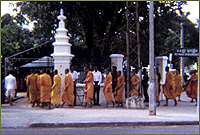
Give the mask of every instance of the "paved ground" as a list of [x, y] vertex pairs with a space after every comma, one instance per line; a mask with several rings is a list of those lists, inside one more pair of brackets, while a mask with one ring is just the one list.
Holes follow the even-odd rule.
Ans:
[[[42, 109], [41, 107], [32, 107], [28, 102], [28, 98], [21, 98], [15, 101], [11, 107], [7, 104], [2, 104], [1, 109], [1, 128], [13, 128], [36, 127], [104, 127], [108, 126], [112, 127], [121, 126], [136, 126], [145, 125], [149, 126], [156, 125], [199, 125], [199, 114], [197, 114], [197, 108], [194, 103], [190, 103], [190, 98], [187, 98], [186, 94], [183, 92], [181, 97], [182, 101], [179, 101], [177, 107], [173, 107], [174, 101], [169, 99], [169, 106], [164, 108], [165, 101], [161, 101], [161, 106], [156, 108], [156, 116], [150, 116], [149, 113], [148, 106], [144, 109], [128, 109], [120, 107], [113, 108], [111, 104], [108, 108], [104, 108], [106, 103], [102, 103], [101, 106], [95, 106], [92, 108], [84, 108], [80, 106], [76, 106], [75, 108], [69, 108], [68, 106], [64, 106], [64, 108], [55, 108], [50, 110], [46, 108]], [[19, 93], [17, 97], [25, 96], [25, 93]]]
[[183, 126], [143, 126], [115, 127], [93, 127], [75, 128], [28, 128], [10, 129], [1, 129], [1, 134], [199, 134], [199, 126], [197, 125], [187, 125]]

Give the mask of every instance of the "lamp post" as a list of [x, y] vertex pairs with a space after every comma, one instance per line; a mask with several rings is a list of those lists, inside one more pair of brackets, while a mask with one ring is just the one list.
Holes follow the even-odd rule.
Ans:
[[[184, 74], [184, 57], [182, 57], [180, 58], [181, 68], [180, 73], [182, 76], [182, 86], [184, 83], [184, 76], [183, 78]], [[184, 47], [183, 42], [184, 38], [183, 33], [183, 23], [181, 22], [180, 26], [181, 24], [180, 28], [181, 26], [181, 30], [180, 43], [180, 47], [183, 48]]]
[[[183, 30], [184, 32], [183, 28], [183, 24], [181, 21], [180, 28], [181, 28], [180, 31], [180, 36], [173, 31], [172, 29], [168, 29], [168, 31], [176, 35], [180, 40], [180, 48], [183, 48], [184, 46], [183, 42], [184, 38], [184, 35]], [[182, 77], [182, 86], [184, 83], [184, 77], [183, 79], [184, 73], [184, 59], [182, 56], [180, 59], [180, 73]]]
[[129, 97], [129, 89], [130, 91], [129, 86], [129, 78], [130, 80], [129, 76], [130, 72], [129, 74], [130, 70], [129, 72], [129, 64], [130, 66], [129, 61], [129, 28], [128, 13], [128, 1], [126, 1], [126, 40], [127, 54], [127, 60], [126, 58], [127, 62], [127, 68], [126, 66], [127, 70], [127, 85], [126, 83], [127, 87], [127, 97]]

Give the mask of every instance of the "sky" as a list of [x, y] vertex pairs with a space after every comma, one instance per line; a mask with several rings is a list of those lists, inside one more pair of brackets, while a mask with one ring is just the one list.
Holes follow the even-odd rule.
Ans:
[[[193, 23], [197, 23], [196, 19], [199, 19], [199, 1], [187, 1], [188, 5], [184, 5], [183, 7], [183, 11], [186, 12], [190, 11], [191, 14], [188, 16], [188, 20], [189, 18]], [[17, 13], [12, 11], [12, 9], [15, 7], [11, 6], [9, 8], [9, 1], [1, 1], [1, 16], [7, 13], [12, 14], [10, 15], [14, 15]], [[23, 26], [29, 28], [30, 30], [33, 26], [33, 23], [30, 23], [29, 26]], [[16, 2], [18, 1], [13, 1]]]

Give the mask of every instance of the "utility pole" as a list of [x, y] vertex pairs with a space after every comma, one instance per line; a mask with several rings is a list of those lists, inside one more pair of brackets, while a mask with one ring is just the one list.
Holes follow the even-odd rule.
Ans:
[[129, 71], [130, 73], [129, 68], [129, 26], [128, 11], [128, 1], [126, 1], [126, 40], [127, 54], [127, 65], [126, 69], [127, 73], [127, 85], [126, 83], [127, 87], [127, 97], [129, 97], [129, 87], [130, 89], [129, 84]]
[[139, 29], [140, 31], [139, 26], [139, 14], [138, 9], [139, 5], [137, 0], [136, 3], [136, 7], [135, 5], [136, 11], [136, 27], [137, 41], [137, 46], [138, 62], [139, 76], [139, 87], [140, 85], [139, 90], [139, 101], [138, 108], [142, 109], [143, 107], [144, 109], [144, 104], [142, 99], [143, 95], [142, 86], [142, 67], [140, 59], [140, 53], [141, 47], [139, 39]]
[[[126, 12], [125, 16], [126, 18], [126, 38], [127, 56], [127, 76], [126, 80], [127, 82], [126, 87], [127, 85], [127, 97], [129, 97], [130, 93], [130, 71], [130, 66], [134, 66], [139, 68], [140, 82], [140, 90], [137, 92], [140, 94], [140, 98], [139, 96], [141, 102], [139, 102], [139, 107], [137, 108], [143, 108], [144, 106], [143, 102], [141, 98], [142, 96], [141, 79], [141, 68], [140, 53], [141, 47], [139, 39], [139, 30], [140, 32], [139, 23], [139, 11], [138, 13], [139, 6], [138, 1], [126, 1], [126, 8], [125, 6]], [[135, 12], [132, 10], [135, 9]]]
[[[180, 42], [180, 48], [184, 48], [184, 33], [183, 22], [181, 22], [180, 25], [180, 36], [175, 32], [171, 29], [167, 29], [170, 30], [168, 31], [174, 34], [179, 38]], [[180, 74], [182, 77], [182, 86], [184, 83], [184, 57], [180, 57]], [[183, 14], [181, 17], [183, 21]]]
[[149, 44], [150, 45], [149, 48], [150, 65], [150, 83], [149, 88], [150, 92], [149, 109], [149, 115], [156, 115], [156, 78], [154, 70], [155, 70], [154, 65], [154, 58], [155, 60], [154, 55], [154, 15], [153, 17], [154, 11], [154, 1], [150, 1], [150, 9], [149, 18], [150, 22], [149, 29], [150, 29], [149, 33], [150, 37]]
[[139, 88], [140, 97], [141, 99], [143, 95], [141, 81], [142, 83], [142, 71], [140, 70], [142, 70], [140, 58], [140, 48], [139, 33], [139, 21], [138, 6], [138, 1], [136, 1], [136, 27], [137, 41], [137, 45], [138, 57], [138, 61], [139, 75], [139, 80], [140, 78], [139, 84], [140, 88], [139, 86], [140, 90]]

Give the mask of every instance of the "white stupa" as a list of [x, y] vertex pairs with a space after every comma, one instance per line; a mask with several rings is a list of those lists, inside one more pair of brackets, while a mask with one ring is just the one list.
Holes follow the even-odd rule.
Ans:
[[71, 60], [71, 59], [75, 56], [71, 54], [71, 44], [69, 43], [69, 39], [70, 39], [67, 35], [68, 30], [65, 28], [65, 24], [63, 20], [66, 19], [66, 16], [63, 15], [63, 9], [60, 10], [60, 15], [57, 17], [60, 21], [57, 29], [56, 30], [57, 33], [55, 35], [55, 42], [53, 43], [54, 49], [53, 55], [52, 53], [51, 56], [53, 56], [54, 60], [54, 69], [57, 69], [58, 71], [58, 75], [62, 76], [61, 77], [61, 88], [65, 87], [64, 86], [65, 70], [65, 69], [69, 68]]

